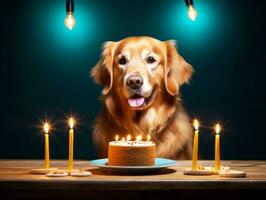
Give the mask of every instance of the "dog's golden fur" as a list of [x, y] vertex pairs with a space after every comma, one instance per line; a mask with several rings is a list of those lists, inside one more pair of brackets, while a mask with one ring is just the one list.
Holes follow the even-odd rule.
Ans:
[[[117, 42], [109, 42], [105, 43], [103, 52], [100, 60], [92, 70], [91, 74], [97, 83], [103, 85], [102, 98], [104, 105], [103, 110], [99, 116], [95, 124], [93, 134], [93, 138], [98, 150], [99, 157], [107, 157], [108, 143], [113, 140], [116, 134], [121, 136], [142, 134], [145, 135], [150, 134], [152, 138], [156, 143], [157, 156], [161, 157], [177, 159], [190, 159], [192, 150], [192, 128], [189, 117], [184, 110], [180, 99], [179, 90], [180, 85], [188, 81], [193, 71], [191, 65], [186, 62], [177, 52], [173, 41], [169, 41], [163, 42], [150, 37], [130, 37]], [[146, 87], [150, 89], [141, 94], [147, 103], [137, 108], [133, 108], [128, 105], [127, 99], [130, 98], [130, 91], [123, 81], [127, 74], [136, 74], [143, 77]], [[146, 51], [156, 57], [156, 62], [152, 68], [142, 58], [142, 51]], [[128, 60], [126, 65], [120, 66], [118, 58], [128, 54]]]

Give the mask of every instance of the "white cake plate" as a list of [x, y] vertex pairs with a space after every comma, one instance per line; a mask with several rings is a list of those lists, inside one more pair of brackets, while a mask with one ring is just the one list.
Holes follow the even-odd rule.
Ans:
[[98, 167], [101, 169], [116, 172], [135, 172], [133, 173], [146, 172], [156, 171], [158, 170], [176, 165], [176, 161], [174, 160], [167, 159], [161, 158], [155, 158], [155, 164], [152, 166], [110, 166], [106, 163], [108, 163], [108, 159], [106, 158], [104, 159], [99, 159], [90, 161], [90, 165], [93, 166]]

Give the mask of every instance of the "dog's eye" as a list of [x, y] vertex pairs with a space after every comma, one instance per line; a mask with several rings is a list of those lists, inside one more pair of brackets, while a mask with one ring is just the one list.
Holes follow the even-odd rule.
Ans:
[[128, 62], [127, 61], [125, 57], [121, 57], [118, 62], [120, 65], [124, 65]]
[[155, 62], [156, 61], [154, 57], [150, 56], [148, 58], [147, 56], [146, 62], [149, 64], [151, 64]]

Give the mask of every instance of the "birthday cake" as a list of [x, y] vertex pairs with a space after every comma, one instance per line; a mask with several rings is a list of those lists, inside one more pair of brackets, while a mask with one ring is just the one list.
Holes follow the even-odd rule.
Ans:
[[108, 165], [117, 166], [150, 166], [154, 165], [156, 152], [155, 151], [155, 143], [151, 141], [113, 141], [109, 143], [108, 152]]

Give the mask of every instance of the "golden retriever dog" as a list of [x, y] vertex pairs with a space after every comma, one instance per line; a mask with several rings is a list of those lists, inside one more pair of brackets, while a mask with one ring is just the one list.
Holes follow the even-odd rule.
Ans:
[[103, 85], [102, 95], [102, 99], [104, 103], [103, 110], [96, 121], [93, 132], [93, 139], [97, 147], [99, 156], [106, 157], [108, 152], [108, 143], [114, 140], [115, 135], [126, 137], [129, 134], [134, 137], [141, 134], [145, 138], [149, 133], [151, 138], [156, 144], [156, 152], [158, 157], [162, 157], [176, 159], [190, 159], [192, 150], [192, 137], [193, 129], [189, 118], [183, 108], [179, 93], [179, 89], [182, 84], [188, 82], [193, 70], [191, 66], [180, 56], [175, 47], [175, 42], [171, 40], [165, 42], [149, 37], [129, 37], [117, 42], [106, 42], [104, 45], [102, 55], [95, 67], [91, 70], [91, 75], [97, 83]]

